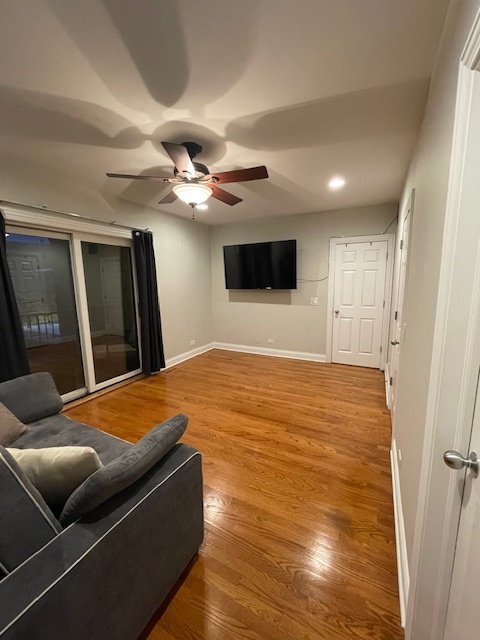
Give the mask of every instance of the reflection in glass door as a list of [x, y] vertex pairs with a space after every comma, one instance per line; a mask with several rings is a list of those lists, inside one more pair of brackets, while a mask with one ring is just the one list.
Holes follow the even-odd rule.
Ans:
[[82, 241], [81, 245], [93, 358], [95, 381], [96, 385], [139, 370], [140, 363], [131, 256], [130, 246], [122, 246], [93, 242]]
[[84, 388], [85, 384], [71, 264], [69, 237], [51, 233], [47, 235], [29, 235], [21, 233], [9, 233], [6, 238], [7, 258], [18, 307], [30, 365], [32, 372], [46, 371], [52, 374], [60, 394], [66, 394]]

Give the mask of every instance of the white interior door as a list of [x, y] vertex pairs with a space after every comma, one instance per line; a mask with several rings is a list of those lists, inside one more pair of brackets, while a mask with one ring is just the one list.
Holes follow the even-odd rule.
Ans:
[[[456, 548], [454, 567], [447, 617], [446, 631], [444, 640], [477, 640], [480, 636], [480, 597], [478, 589], [478, 582], [480, 574], [480, 478], [475, 476], [470, 469], [466, 474], [462, 503], [459, 529]], [[470, 452], [478, 454], [480, 451], [480, 413], [478, 388], [470, 446]], [[464, 469], [450, 472], [465, 475]]]
[[479, 588], [480, 550], [480, 479], [460, 471], [449, 471], [442, 459], [445, 449], [455, 448], [465, 456], [472, 450], [479, 452], [480, 397], [477, 392], [480, 365], [480, 195], [478, 184], [480, 161], [480, 73], [474, 70], [480, 59], [480, 21], [477, 17], [464, 48], [460, 66], [448, 194], [435, 324], [422, 456], [417, 458], [421, 471], [416, 516], [414, 541], [409, 564], [411, 579], [407, 608], [406, 637], [412, 640], [477, 640], [480, 636], [480, 601]]
[[407, 280], [409, 243], [413, 201], [413, 193], [409, 199], [403, 219], [402, 230], [402, 235], [400, 243], [400, 269], [394, 321], [394, 330], [392, 336], [390, 378], [389, 382], [390, 388], [390, 407], [393, 414], [395, 410], [395, 396], [396, 392], [400, 357], [401, 345], [405, 336], [406, 326], [404, 322], [404, 303], [406, 292]]
[[332, 335], [332, 362], [376, 368], [380, 366], [385, 295], [387, 252], [388, 244], [386, 240], [369, 242], [351, 242], [336, 245], [334, 275], [334, 311]]
[[16, 297], [20, 315], [26, 315], [31, 312], [35, 312], [39, 311], [39, 305], [44, 297], [42, 294], [42, 284], [39, 278], [39, 256], [31, 255], [15, 254], [14, 251], [10, 251], [8, 257], [8, 264]]
[[[480, 162], [480, 75], [474, 71], [471, 93], [469, 132], [465, 152], [463, 169], [463, 180], [460, 203], [461, 221], [456, 230], [457, 238], [462, 238], [464, 219], [472, 222], [468, 226], [468, 238], [463, 240], [459, 253], [462, 259], [468, 258], [459, 283], [451, 282], [455, 289], [450, 298], [451, 314], [455, 321], [452, 329], [456, 338], [456, 348], [446, 352], [448, 360], [444, 365], [449, 382], [448, 387], [453, 387], [452, 376], [467, 380], [467, 363], [472, 359], [472, 374], [476, 379], [476, 395], [473, 402], [473, 417], [466, 427], [472, 424], [468, 443], [468, 429], [464, 429], [466, 437], [451, 439], [452, 444], [457, 441], [460, 454], [466, 458], [474, 453], [480, 454], [480, 425], [479, 356], [480, 324], [478, 308], [478, 297], [480, 270], [480, 255], [479, 248], [480, 230], [479, 215], [480, 199], [478, 187], [478, 169]], [[462, 474], [465, 478], [464, 484], [458, 479], [455, 492], [461, 496], [460, 520], [456, 543], [452, 578], [447, 613], [447, 619], [444, 640], [477, 640], [480, 636], [480, 477], [475, 477], [471, 470], [466, 472], [461, 470], [447, 472], [451, 474]], [[477, 337], [463, 355], [459, 342], [465, 334]], [[472, 324], [470, 330], [465, 330], [458, 320], [458, 316], [471, 318]], [[464, 286], [472, 281], [473, 296]], [[469, 251], [472, 244], [477, 253], [472, 256]], [[477, 298], [473, 304], [471, 298]], [[456, 369], [462, 375], [455, 374]]]

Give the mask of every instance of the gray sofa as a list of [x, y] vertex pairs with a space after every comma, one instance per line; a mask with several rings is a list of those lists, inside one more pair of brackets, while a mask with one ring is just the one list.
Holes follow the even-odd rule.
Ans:
[[[10, 525], [9, 513], [20, 517], [35, 501], [35, 496], [16, 495], [8, 477], [0, 475], [1, 501], [0, 550], [13, 553], [9, 568], [3, 566], [4, 577], [0, 581], [0, 639], [10, 640], [136, 640], [198, 550], [203, 538], [202, 466], [200, 453], [186, 444], [177, 444], [137, 481], [72, 524], [62, 528], [53, 513], [54, 524], [43, 522], [39, 528], [26, 526], [20, 532]], [[102, 462], [107, 464], [125, 453], [133, 444], [69, 419], [60, 413], [62, 402], [49, 374], [33, 374], [0, 384], [0, 401], [23, 422], [31, 428], [11, 445], [19, 449], [69, 445], [91, 446], [96, 450]]]

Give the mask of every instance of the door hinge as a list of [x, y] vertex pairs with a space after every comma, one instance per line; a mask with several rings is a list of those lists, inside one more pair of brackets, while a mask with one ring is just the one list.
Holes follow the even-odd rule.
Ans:
[[386, 253], [386, 260], [388, 260], [388, 250]]
[[385, 308], [385, 299], [383, 302], [383, 308]]
[[398, 311], [396, 311], [394, 317], [395, 320], [399, 319], [398, 318]]
[[403, 249], [403, 238], [400, 242], [400, 249]]
[[383, 349], [382, 345], [381, 347], [380, 345], [380, 353], [382, 353]]
[[390, 386], [394, 385], [393, 384], [393, 377], [390, 377], [389, 382]]

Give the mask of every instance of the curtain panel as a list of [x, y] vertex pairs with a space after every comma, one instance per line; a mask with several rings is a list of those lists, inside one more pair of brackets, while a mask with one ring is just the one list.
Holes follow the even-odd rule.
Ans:
[[2, 213], [0, 211], [0, 382], [31, 373], [16, 300], [7, 260], [6, 247], [6, 236], [5, 221]]
[[142, 370], [146, 374], [153, 374], [165, 367], [165, 363], [158, 295], [155, 258], [152, 233], [140, 230], [133, 230], [132, 234], [133, 240], [139, 303], [140, 328], [141, 332]]

